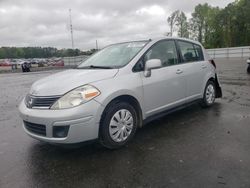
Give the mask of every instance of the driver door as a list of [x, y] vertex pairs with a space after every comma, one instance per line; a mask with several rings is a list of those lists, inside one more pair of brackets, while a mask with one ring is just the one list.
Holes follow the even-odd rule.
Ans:
[[185, 71], [181, 69], [183, 65], [179, 63], [179, 59], [177, 53], [176, 46], [174, 40], [165, 40], [158, 42], [149, 49], [149, 51], [144, 55], [143, 60], [145, 62], [151, 59], [161, 59], [163, 67], [159, 69], [152, 70], [150, 77], [145, 77], [142, 71], [141, 76], [143, 84], [144, 98], [144, 104], [146, 115], [146, 117], [150, 116], [156, 113], [167, 110], [179, 105], [184, 104], [186, 95], [186, 91], [187, 83], [185, 77]]

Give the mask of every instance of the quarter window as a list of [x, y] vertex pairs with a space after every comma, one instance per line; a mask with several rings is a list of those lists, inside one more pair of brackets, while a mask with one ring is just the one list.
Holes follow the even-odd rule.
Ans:
[[184, 62], [188, 62], [201, 61], [204, 59], [203, 56], [202, 50], [200, 46], [195, 44], [193, 44], [189, 42], [178, 41], [178, 42], [180, 49], [182, 57], [184, 61]]

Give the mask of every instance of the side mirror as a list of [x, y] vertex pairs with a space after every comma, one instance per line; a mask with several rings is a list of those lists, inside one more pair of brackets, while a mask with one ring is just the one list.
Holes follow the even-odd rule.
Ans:
[[152, 59], [147, 61], [146, 61], [145, 65], [144, 76], [146, 77], [150, 77], [151, 75], [151, 70], [154, 69], [158, 69], [162, 67], [162, 63], [160, 59]]

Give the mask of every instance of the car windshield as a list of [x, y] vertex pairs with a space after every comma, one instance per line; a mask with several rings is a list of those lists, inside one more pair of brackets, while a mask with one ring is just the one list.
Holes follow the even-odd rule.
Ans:
[[85, 69], [100, 68], [107, 69], [118, 68], [122, 67], [128, 64], [139, 52], [147, 43], [147, 41], [140, 41], [138, 42], [130, 42], [118, 44], [111, 45], [103, 49], [92, 56], [78, 66], [79, 69], [82, 69], [87, 68]]

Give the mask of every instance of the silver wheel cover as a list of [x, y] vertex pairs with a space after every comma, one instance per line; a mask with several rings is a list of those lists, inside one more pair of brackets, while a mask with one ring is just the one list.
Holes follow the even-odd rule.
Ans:
[[215, 89], [213, 85], [211, 84], [209, 84], [206, 89], [206, 102], [209, 104], [213, 104], [215, 99]]
[[128, 138], [132, 131], [133, 130], [134, 122], [132, 114], [126, 109], [122, 109], [118, 111], [112, 116], [109, 126], [109, 133], [112, 140], [116, 142], [120, 142], [124, 141]]

